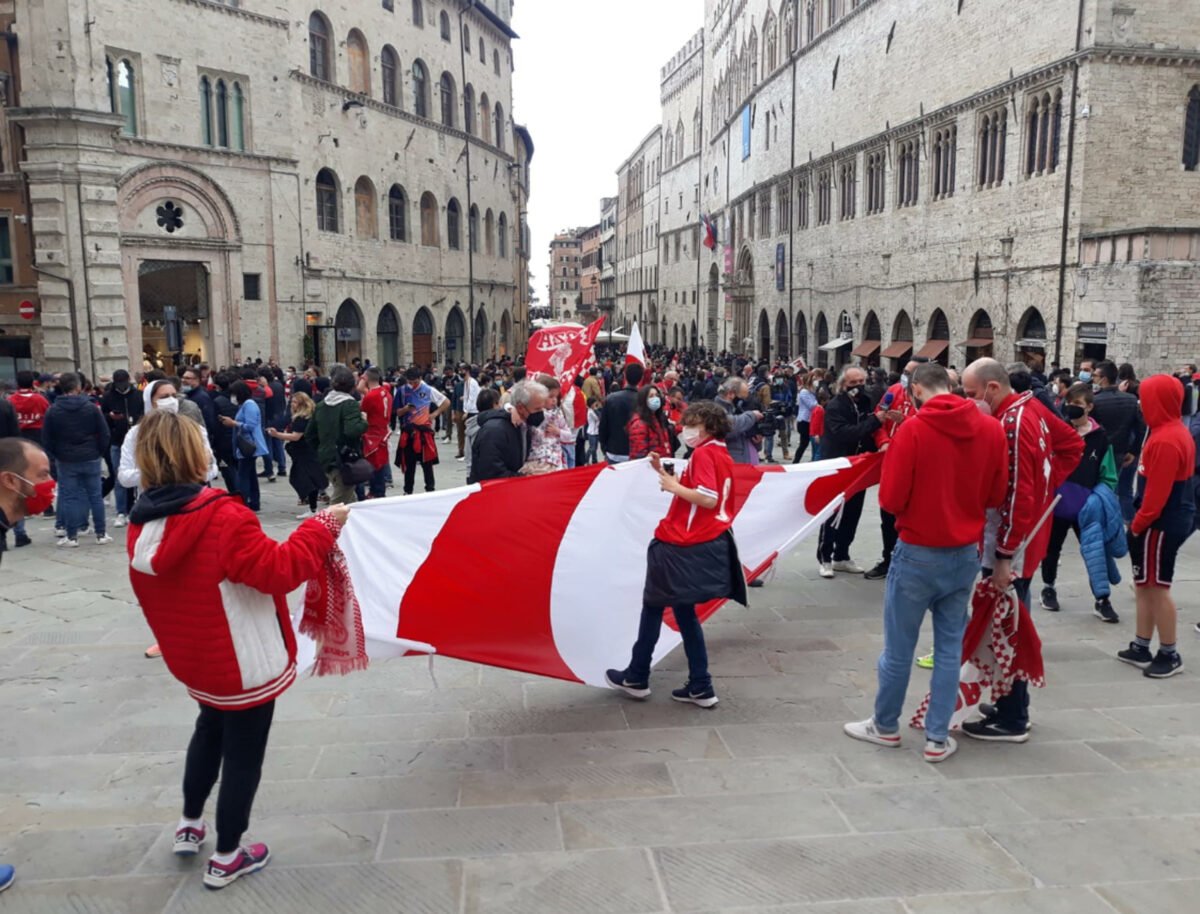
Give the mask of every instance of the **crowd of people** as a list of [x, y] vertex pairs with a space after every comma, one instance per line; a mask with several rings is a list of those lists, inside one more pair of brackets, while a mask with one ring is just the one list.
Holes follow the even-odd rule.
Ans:
[[[643, 363], [605, 357], [564, 389], [559, 378], [528, 374], [519, 360], [383, 370], [369, 363], [284, 369], [270, 361], [220, 370], [191, 364], [178, 373], [117, 371], [95, 382], [74, 371], [51, 375], [22, 370], [0, 400], [0, 550], [31, 544], [26, 517], [54, 517], [57, 548], [75, 549], [87, 533], [102, 547], [113, 542], [109, 529], [127, 526], [132, 585], [158, 643], [146, 653], [162, 658], [200, 706], [187, 754], [175, 853], [196, 855], [209, 838], [203, 808], [222, 770], [216, 813], [216, 847], [203, 880], [218, 889], [267, 864], [270, 851], [262, 844], [243, 845], [276, 700], [296, 677], [296, 651], [284, 597], [320, 572], [357, 500], [384, 497], [398, 481], [405, 496], [414, 494], [419, 464], [425, 492], [435, 491], [440, 442], [455, 447], [470, 484], [645, 458], [672, 501], [648, 548], [641, 625], [627, 666], [607, 671], [610, 686], [637, 700], [650, 697], [650, 664], [668, 606], [683, 639], [690, 674], [673, 699], [711, 709], [718, 703], [696, 606], [719, 598], [746, 602], [746, 585], [732, 533], [734, 466], [883, 454], [878, 503], [883, 555], [868, 571], [850, 556], [866, 499], [855, 493], [822, 525], [816, 547], [818, 576], [857, 575], [886, 582], [882, 596], [884, 637], [873, 716], [845, 726], [848, 736], [883, 746], [899, 746], [901, 713], [925, 615], [933, 615], [933, 653], [917, 662], [933, 669], [925, 726], [925, 760], [939, 763], [957, 751], [951, 734], [969, 593], [980, 575], [1027, 604], [1039, 571], [1041, 608], [1060, 612], [1057, 572], [1070, 533], [1078, 539], [1098, 619], [1118, 623], [1112, 595], [1128, 554], [1136, 596], [1135, 638], [1115, 656], [1157, 679], [1182, 672], [1171, 590], [1176, 556], [1195, 525], [1196, 438], [1200, 438], [1200, 374], [1195, 367], [1139, 380], [1132, 366], [1085, 360], [1078, 370], [1050, 373], [984, 358], [958, 371], [917, 356], [892, 375], [872, 365], [808, 369], [800, 360], [763, 362], [728, 353], [669, 351], [658, 346]], [[1019, 681], [961, 732], [981, 740], [1025, 742], [1030, 730], [1028, 683]], [[286, 476], [297, 498], [299, 528], [281, 544], [260, 527], [261, 487]], [[172, 609], [185, 588], [195, 611], [185, 619]], [[13, 879], [11, 868], [0, 867], [0, 889]]]

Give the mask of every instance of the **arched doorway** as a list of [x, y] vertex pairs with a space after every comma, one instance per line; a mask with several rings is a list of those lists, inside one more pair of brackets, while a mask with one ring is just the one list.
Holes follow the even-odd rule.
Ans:
[[434, 322], [430, 312], [427, 308], [421, 307], [414, 316], [412, 335], [412, 360], [414, 365], [422, 368], [432, 365], [434, 361]]
[[949, 323], [942, 309], [935, 309], [929, 318], [926, 343], [917, 354], [923, 356], [944, 366], [948, 366], [948, 352], [950, 341]]
[[511, 319], [507, 309], [502, 312], [499, 328], [499, 353], [502, 357], [508, 355], [511, 330]]
[[1045, 372], [1047, 329], [1043, 316], [1037, 308], [1031, 307], [1023, 315], [1018, 325], [1018, 337], [1016, 345], [1016, 356], [1030, 367], [1031, 371]]
[[829, 367], [829, 352], [825, 347], [829, 341], [829, 333], [827, 320], [823, 312], [818, 315], [816, 326], [817, 362], [819, 367], [825, 368]]
[[880, 363], [880, 351], [882, 343], [882, 338], [880, 322], [874, 310], [868, 312], [863, 324], [863, 337], [861, 342], [853, 348], [851, 355], [858, 358], [860, 365], [868, 367], [878, 367]]
[[675, 323], [672, 327], [672, 348], [677, 351], [679, 347], [679, 325]]
[[707, 323], [706, 342], [708, 348], [715, 350], [720, 348], [718, 344], [719, 336], [718, 328], [719, 314], [719, 273], [718, 266], [714, 263], [710, 268], [708, 277], [707, 296]]
[[853, 323], [849, 313], [844, 310], [839, 314], [836, 340], [832, 341], [837, 343], [834, 353], [834, 365], [839, 371], [849, 364], [854, 336]]
[[475, 315], [472, 338], [472, 361], [478, 363], [485, 361], [489, 352], [488, 341], [488, 323], [485, 310], [481, 307]]
[[456, 305], [450, 311], [447, 317], [445, 332], [445, 347], [443, 361], [452, 364], [467, 360], [471, 357], [466, 346], [466, 325], [461, 309]]
[[807, 320], [804, 314], [800, 313], [796, 318], [794, 327], [796, 335], [796, 346], [795, 350], [798, 357], [804, 360], [805, 364], [808, 364], [808, 335]]
[[775, 338], [776, 356], [778, 359], [785, 360], [789, 358], [790, 347], [787, 315], [782, 310], [777, 314], [776, 323]]
[[340, 305], [335, 317], [335, 361], [348, 366], [353, 364], [355, 359], [362, 360], [362, 328], [363, 324], [361, 312], [356, 302], [348, 298]]
[[992, 322], [990, 316], [986, 310], [980, 309], [973, 314], [968, 326], [968, 337], [962, 344], [966, 357], [966, 365], [979, 358], [992, 357], [994, 352], [994, 334]]
[[911, 320], [906, 311], [902, 309], [898, 314], [894, 322], [891, 337], [891, 343], [882, 351], [881, 356], [891, 360], [891, 368], [895, 371], [901, 371], [913, 353], [913, 328]]
[[766, 361], [770, 360], [772, 351], [771, 330], [771, 323], [765, 310], [760, 313], [760, 317], [758, 323], [758, 350], [756, 354], [760, 361]]
[[743, 248], [738, 260], [733, 297], [733, 323], [732, 336], [728, 348], [736, 352], [746, 352], [753, 344], [753, 333], [752, 317], [754, 302], [754, 281], [753, 258], [749, 248]]
[[399, 321], [397, 313], [393, 305], [389, 303], [384, 305], [377, 320], [377, 366], [385, 370], [399, 368]]
[[697, 323], [694, 319], [691, 321], [690, 334], [690, 346], [693, 351], [699, 348], [698, 330]]
[[647, 325], [644, 330], [644, 338], [647, 343], [654, 344], [659, 343], [658, 333], [657, 306], [652, 300], [648, 307]]

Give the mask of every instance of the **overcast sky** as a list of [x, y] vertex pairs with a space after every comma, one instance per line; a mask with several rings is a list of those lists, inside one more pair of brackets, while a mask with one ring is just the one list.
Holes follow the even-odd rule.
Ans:
[[703, 26], [704, 0], [603, 0], [597, 4], [576, 0], [515, 0], [512, 27], [522, 37], [514, 43], [514, 120], [528, 127], [535, 147], [531, 170], [532, 192], [529, 207], [532, 285], [543, 305], [547, 300], [548, 246], [554, 234], [562, 228], [598, 223], [600, 198], [617, 194], [616, 169], [661, 118], [659, 91], [660, 68]]

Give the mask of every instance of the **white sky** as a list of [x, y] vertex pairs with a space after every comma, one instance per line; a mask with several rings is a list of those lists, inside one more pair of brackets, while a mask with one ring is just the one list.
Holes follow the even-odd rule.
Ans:
[[547, 299], [549, 244], [555, 232], [567, 227], [592, 225], [600, 220], [600, 197], [617, 195], [616, 169], [661, 119], [660, 68], [704, 25], [704, 0], [515, 0], [512, 26], [521, 37], [514, 44], [514, 120], [528, 127], [534, 144], [529, 210], [532, 286], [544, 305]]

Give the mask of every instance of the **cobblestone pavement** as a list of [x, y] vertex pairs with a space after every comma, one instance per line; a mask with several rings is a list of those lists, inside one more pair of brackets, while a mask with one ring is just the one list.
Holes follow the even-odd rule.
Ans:
[[[1046, 644], [1048, 688], [1033, 695], [1035, 730], [1024, 746], [983, 745], [964, 738], [957, 757], [938, 767], [922, 762], [918, 733], [898, 752], [851, 742], [840, 724], [869, 715], [879, 649], [882, 584], [846, 576], [821, 581], [807, 543], [752, 600], [752, 608], [726, 607], [706, 627], [721, 705], [711, 712], [672, 703], [666, 693], [683, 679], [682, 651], [667, 658], [644, 705], [608, 692], [438, 658], [436, 688], [422, 659], [392, 661], [346, 678], [303, 680], [280, 700], [249, 838], [270, 842], [274, 860], [266, 870], [216, 894], [201, 886], [201, 860], [177, 861], [168, 844], [179, 813], [182, 758], [196, 708], [159, 662], [141, 657], [151, 638], [129, 588], [122, 542], [56, 553], [48, 521], [32, 521], [33, 547], [7, 553], [0, 575], [0, 859], [18, 866], [18, 882], [0, 900], [2, 914], [33, 912], [413, 912], [419, 914], [634, 914], [645, 912], [752, 914], [1054, 914], [1194, 909], [1200, 886], [1200, 659], [1190, 619], [1200, 562], [1194, 540], [1181, 563], [1179, 592], [1186, 604], [1181, 650], [1195, 672], [1154, 683], [1112, 657], [1132, 636], [1132, 596], [1124, 584], [1114, 594], [1122, 624], [1106, 627], [1091, 615], [1080, 559], [1069, 548], [1060, 582], [1063, 613], [1034, 612]], [[264, 524], [277, 537], [294, 527], [295, 500], [283, 479], [264, 488]], [[854, 554], [865, 565], [878, 557], [877, 510], [870, 502]], [[445, 448], [438, 481], [445, 487], [463, 480], [462, 467]], [[909, 708], [923, 697], [927, 674], [914, 671]], [[490, 536], [507, 536], [511, 519], [499, 518]], [[597, 543], [597, 574], [612, 574]]]

